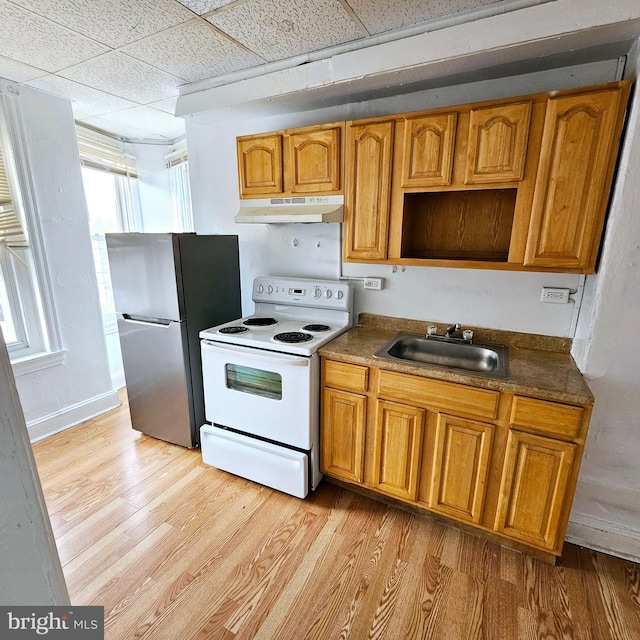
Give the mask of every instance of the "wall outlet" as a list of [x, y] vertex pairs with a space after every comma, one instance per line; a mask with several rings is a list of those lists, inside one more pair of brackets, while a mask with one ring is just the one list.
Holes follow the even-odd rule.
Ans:
[[372, 277], [365, 277], [364, 284], [364, 289], [378, 290], [382, 290], [384, 286], [384, 278]]
[[564, 304], [569, 302], [570, 289], [566, 288], [561, 288], [543, 287], [541, 297], [541, 301], [547, 303], [551, 303]]

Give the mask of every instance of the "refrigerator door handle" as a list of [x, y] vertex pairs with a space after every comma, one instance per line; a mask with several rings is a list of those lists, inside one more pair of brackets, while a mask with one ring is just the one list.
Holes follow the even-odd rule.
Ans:
[[160, 318], [156, 318], [144, 316], [138, 316], [130, 314], [122, 313], [122, 317], [125, 322], [145, 325], [149, 326], [162, 327], [166, 327], [171, 326], [172, 320]]

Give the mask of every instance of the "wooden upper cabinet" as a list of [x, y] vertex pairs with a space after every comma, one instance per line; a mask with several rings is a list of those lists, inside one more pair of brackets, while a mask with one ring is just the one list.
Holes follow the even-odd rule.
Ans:
[[402, 159], [402, 187], [417, 187], [442, 186], [451, 185], [457, 116], [456, 112], [438, 115], [408, 118], [404, 122], [404, 141]]
[[366, 259], [386, 259], [388, 246], [388, 234], [394, 128], [394, 120], [380, 122], [366, 123], [348, 123], [346, 137], [345, 217], [345, 260]]
[[558, 531], [561, 521], [566, 521], [568, 514], [564, 513], [567, 488], [577, 445], [527, 433], [510, 430], [497, 509], [496, 530], [510, 537], [543, 549], [552, 550], [558, 545]]
[[493, 107], [472, 109], [470, 113], [469, 135], [465, 176], [465, 184], [477, 184], [519, 181], [523, 178], [531, 114], [531, 101], [516, 103]]
[[434, 510], [457, 519], [474, 523], [480, 523], [489, 471], [489, 466], [494, 426], [445, 415], [439, 413], [437, 423], [435, 453], [430, 501], [430, 507]]
[[525, 266], [579, 269], [586, 273], [594, 271], [607, 206], [628, 88], [626, 84], [618, 88], [552, 98], [547, 103], [539, 165], [535, 184], [532, 211], [524, 262]]
[[282, 141], [282, 136], [278, 134], [271, 134], [264, 136], [248, 136], [237, 139], [237, 155], [240, 183], [240, 192], [241, 196], [280, 194], [283, 190]]
[[293, 194], [306, 194], [313, 193], [336, 194], [341, 192], [342, 160], [342, 125], [338, 125], [327, 128], [314, 127], [290, 131], [285, 137], [286, 144], [285, 153], [285, 180], [286, 190]]
[[406, 405], [379, 400], [375, 428], [373, 479], [373, 486], [378, 490], [389, 495], [415, 501], [417, 494], [421, 457], [423, 433], [426, 413], [423, 409]]

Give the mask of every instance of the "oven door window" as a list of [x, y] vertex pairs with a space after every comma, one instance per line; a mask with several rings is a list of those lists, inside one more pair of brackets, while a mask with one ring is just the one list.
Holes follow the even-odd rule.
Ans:
[[225, 364], [226, 387], [230, 389], [275, 400], [282, 400], [282, 376], [278, 373], [236, 364]]

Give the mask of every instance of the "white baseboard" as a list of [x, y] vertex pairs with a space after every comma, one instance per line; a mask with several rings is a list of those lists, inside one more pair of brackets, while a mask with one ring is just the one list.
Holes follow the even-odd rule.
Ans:
[[29, 438], [32, 443], [59, 432], [120, 406], [117, 390], [112, 391], [96, 396], [80, 403], [75, 404], [27, 423]]
[[640, 532], [603, 520], [581, 514], [574, 514], [568, 525], [566, 537], [566, 541], [571, 543], [635, 562], [640, 562]]

